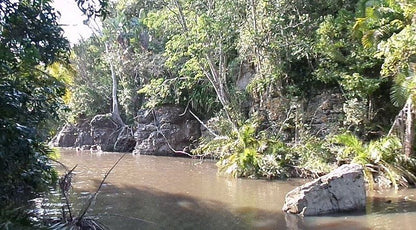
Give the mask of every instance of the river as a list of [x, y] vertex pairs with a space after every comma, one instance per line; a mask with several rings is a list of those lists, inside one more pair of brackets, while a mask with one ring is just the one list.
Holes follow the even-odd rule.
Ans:
[[[320, 217], [306, 217], [302, 218], [292, 215], [287, 215], [281, 211], [286, 193], [295, 187], [307, 181], [296, 179], [284, 181], [276, 181], [241, 179], [230, 178], [219, 176], [214, 162], [207, 160], [134, 155], [129, 154], [121, 161], [108, 177], [88, 215], [97, 217], [99, 221], [111, 229], [257, 229], [392, 229], [412, 229], [416, 224], [416, 189], [410, 189], [395, 191], [374, 192], [368, 195], [366, 212]], [[118, 153], [92, 153], [88, 151], [80, 152], [69, 150], [61, 150], [61, 156], [59, 160], [70, 168], [77, 164], [73, 181], [73, 190], [71, 197], [75, 210], [79, 211], [89, 195], [95, 191], [104, 175], [122, 154]]]

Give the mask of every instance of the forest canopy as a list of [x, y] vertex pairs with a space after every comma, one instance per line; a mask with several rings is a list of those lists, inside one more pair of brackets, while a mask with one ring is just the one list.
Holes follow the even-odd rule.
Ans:
[[[365, 0], [297, 1], [283, 0], [267, 1], [237, 0], [215, 1], [174, 0], [144, 1], [123, 0], [109, 3], [107, 18], [94, 36], [77, 44], [71, 57], [73, 67], [77, 72], [70, 87], [72, 97], [69, 104], [73, 111], [70, 116], [75, 121], [80, 117], [91, 117], [99, 113], [114, 111], [114, 101], [118, 101], [117, 109], [123, 124], [132, 125], [139, 110], [169, 104], [181, 105], [191, 110], [201, 120], [206, 121], [215, 135], [203, 137], [194, 153], [212, 156], [218, 159], [220, 168], [237, 176], [287, 177], [295, 169], [310, 175], [325, 173], [339, 162], [359, 161], [363, 164], [381, 164], [372, 150], [363, 150], [377, 143], [395, 143], [394, 153], [397, 157], [382, 159], [387, 164], [401, 166], [401, 161], [412, 172], [414, 128], [414, 52], [415, 2], [403, 0], [390, 1], [384, 0], [371, 1]], [[323, 111], [324, 103], [310, 115], [308, 109], [323, 95], [335, 95], [327, 100], [338, 100], [338, 109], [329, 110], [326, 119], [333, 119], [318, 124], [318, 109]], [[363, 146], [353, 151], [348, 148], [350, 142]], [[110, 82], [117, 83], [117, 91]]]

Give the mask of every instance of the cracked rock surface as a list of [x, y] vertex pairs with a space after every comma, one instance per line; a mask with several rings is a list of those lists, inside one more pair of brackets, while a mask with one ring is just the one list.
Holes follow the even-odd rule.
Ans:
[[283, 207], [283, 211], [290, 213], [308, 216], [320, 215], [347, 211], [360, 210], [365, 209], [366, 194], [363, 170], [362, 166], [355, 164], [346, 164], [338, 168], [332, 172], [313, 181], [296, 188], [288, 193], [286, 196], [285, 203]]

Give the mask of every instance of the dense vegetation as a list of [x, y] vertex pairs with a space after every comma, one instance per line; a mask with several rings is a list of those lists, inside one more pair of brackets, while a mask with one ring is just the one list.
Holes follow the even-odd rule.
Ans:
[[10, 0], [0, 1], [0, 229], [20, 229], [31, 226], [26, 215], [27, 200], [33, 198], [38, 192], [45, 191], [51, 183], [55, 182], [57, 177], [49, 161], [52, 152], [45, 144], [58, 126], [57, 121], [59, 112], [66, 109], [63, 99], [66, 92], [65, 82], [53, 75], [49, 68], [60, 65], [64, 66], [68, 64], [70, 47], [67, 39], [63, 37], [63, 29], [57, 24], [58, 15], [51, 5], [51, 0], [22, 0], [18, 1]]
[[[75, 44], [70, 55], [68, 42], [64, 39], [49, 1], [7, 1], [0, 2], [0, 88], [0, 184], [1, 207], [9, 206], [12, 197], [40, 189], [52, 179], [52, 172], [47, 162], [48, 149], [44, 145], [55, 125], [52, 120], [62, 113], [63, 101], [69, 109], [64, 116], [71, 122], [101, 114], [111, 112], [113, 120], [121, 126], [129, 125], [134, 128], [134, 118], [140, 108], [152, 108], [166, 104], [179, 104], [189, 109], [205, 122], [213, 133], [204, 135], [194, 153], [216, 158], [221, 172], [237, 176], [279, 178], [294, 176], [314, 176], [324, 174], [339, 164], [354, 162], [365, 165], [368, 178], [382, 174], [390, 179], [394, 185], [415, 182], [414, 137], [414, 125], [416, 29], [416, 3], [410, 0], [243, 0], [140, 0], [101, 1], [98, 9], [81, 4], [89, 1], [79, 1], [80, 7], [89, 17], [90, 26], [95, 30], [94, 36]], [[342, 108], [335, 120], [321, 122], [326, 125], [322, 130], [313, 125], [316, 112], [307, 115], [308, 103], [319, 94], [338, 95]], [[101, 26], [95, 23], [95, 16], [105, 16]]]
[[49, 135], [52, 120], [63, 106], [61, 98], [65, 91], [65, 86], [46, 72], [46, 67], [56, 61], [65, 61], [69, 50], [68, 41], [62, 37], [62, 30], [56, 22], [57, 17], [48, 1], [11, 1], [5, 0], [0, 5], [0, 28], [1, 32], [0, 43], [0, 155], [0, 206], [3, 208], [13, 201], [28, 195], [27, 193], [40, 190], [52, 179], [51, 168], [47, 161], [48, 149], [44, 143]]
[[[144, 1], [122, 0], [109, 6], [108, 17], [94, 36], [75, 45], [72, 58], [73, 66], [78, 74], [72, 79], [70, 104], [72, 120], [97, 114], [116, 110], [123, 124], [131, 125], [138, 110], [166, 104], [179, 104], [192, 110], [198, 117], [206, 122], [212, 133], [203, 137], [194, 153], [216, 157], [221, 171], [237, 176], [263, 176], [268, 177], [313, 176], [325, 173], [337, 165], [353, 161], [367, 166], [368, 176], [375, 170], [389, 177], [393, 182], [414, 181], [413, 145], [414, 133], [414, 87], [415, 18], [416, 4], [407, 0], [386, 1], [344, 0], [305, 0], [245, 1], [237, 0], [215, 1], [176, 0]], [[323, 131], [312, 126], [314, 115], [307, 117], [305, 105], [315, 96], [326, 92], [341, 96], [342, 111], [336, 121], [328, 121]], [[115, 82], [118, 91], [110, 93]]]

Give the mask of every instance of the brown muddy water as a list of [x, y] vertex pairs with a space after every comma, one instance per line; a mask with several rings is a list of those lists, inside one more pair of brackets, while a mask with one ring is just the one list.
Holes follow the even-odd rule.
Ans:
[[[127, 155], [118, 165], [109, 176], [91, 209], [87, 215], [97, 217], [99, 221], [111, 229], [247, 229], [392, 229], [416, 229], [416, 189], [411, 189], [396, 191], [374, 192], [368, 195], [366, 211], [333, 216], [317, 217], [306, 217], [302, 218], [286, 214], [281, 211], [284, 201], [285, 194], [296, 186], [306, 182], [305, 180], [270, 181], [262, 180], [236, 179], [219, 176], [214, 162], [194, 159], [131, 155]], [[70, 150], [61, 150], [60, 161], [71, 168], [78, 163], [73, 180], [73, 190], [71, 197], [75, 212], [79, 211], [91, 193], [95, 191], [104, 175], [122, 154], [118, 153], [103, 153], [77, 152]], [[54, 198], [50, 198], [44, 206], [44, 211], [53, 212]]]

